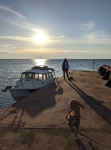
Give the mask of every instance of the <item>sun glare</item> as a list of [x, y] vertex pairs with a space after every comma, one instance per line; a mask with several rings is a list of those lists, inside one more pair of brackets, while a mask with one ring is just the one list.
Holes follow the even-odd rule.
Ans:
[[34, 42], [40, 45], [43, 45], [48, 43], [48, 36], [45, 32], [41, 31], [40, 31], [35, 34], [37, 35], [34, 35], [33, 40]]
[[39, 66], [44, 66], [45, 64], [46, 59], [34, 59], [36, 65]]

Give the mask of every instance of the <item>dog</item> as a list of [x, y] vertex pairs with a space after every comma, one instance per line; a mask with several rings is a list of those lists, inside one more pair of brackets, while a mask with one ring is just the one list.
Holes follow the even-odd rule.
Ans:
[[71, 75], [69, 78], [69, 81], [75, 80], [74, 79]]
[[73, 99], [69, 101], [68, 105], [68, 109], [69, 111], [66, 117], [66, 118], [68, 122], [69, 127], [71, 131], [75, 137], [76, 140], [78, 138], [77, 135], [80, 123], [80, 117], [81, 119], [80, 110], [80, 106], [83, 110], [84, 109], [83, 105], [78, 101], [74, 99]]

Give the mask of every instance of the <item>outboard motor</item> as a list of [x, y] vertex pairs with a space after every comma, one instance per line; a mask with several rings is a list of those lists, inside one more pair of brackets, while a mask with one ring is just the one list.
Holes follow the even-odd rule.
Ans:
[[6, 91], [10, 89], [11, 88], [13, 87], [11, 86], [7, 86], [6, 88], [1, 91], [4, 92], [8, 92]]

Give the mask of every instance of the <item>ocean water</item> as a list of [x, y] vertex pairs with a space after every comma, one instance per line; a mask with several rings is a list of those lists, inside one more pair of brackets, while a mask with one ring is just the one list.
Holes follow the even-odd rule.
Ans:
[[[2, 88], [3, 89], [10, 84], [9, 83], [8, 77], [19, 78], [20, 78], [22, 72], [31, 68], [36, 65], [46, 65], [51, 68], [54, 68], [55, 70], [56, 77], [61, 77], [62, 75], [62, 65], [63, 59], [47, 59], [49, 60], [41, 59], [6, 59], [1, 59], [0, 62], [0, 110], [10, 105], [15, 102], [11, 96], [9, 92], [2, 92]], [[97, 71], [100, 67], [101, 65], [106, 64], [110, 66], [111, 66], [111, 59], [94, 59], [96, 60], [88, 59], [68, 59], [69, 63], [69, 65], [70, 71], [75, 70], [88, 70], [93, 71], [91, 70]]]

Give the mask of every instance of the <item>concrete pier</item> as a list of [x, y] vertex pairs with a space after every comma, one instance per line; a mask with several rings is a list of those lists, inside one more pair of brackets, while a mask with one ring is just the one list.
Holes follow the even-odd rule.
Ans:
[[[107, 81], [102, 79], [103, 75], [100, 75], [99, 71], [75, 71], [70, 73], [74, 80], [69, 81], [68, 79], [64, 80], [63, 77], [57, 79], [54, 84], [49, 85], [31, 94], [25, 98], [20, 101], [16, 102], [11, 106], [0, 111], [0, 149], [3, 150], [36, 150], [34, 149], [41, 150], [86, 150], [107, 150], [111, 149], [111, 88], [105, 85]], [[85, 107], [81, 112], [81, 120], [78, 137], [78, 140], [75, 141], [74, 137], [69, 129], [67, 123], [66, 116], [68, 112], [67, 107], [70, 99], [76, 99]]]

